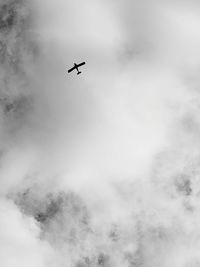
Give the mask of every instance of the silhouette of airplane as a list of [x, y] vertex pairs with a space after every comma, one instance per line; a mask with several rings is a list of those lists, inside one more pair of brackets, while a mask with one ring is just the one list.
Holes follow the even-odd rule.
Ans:
[[81, 73], [81, 70], [80, 72], [78, 68], [86, 63], [84, 62], [83, 62], [79, 64], [74, 63], [74, 66], [70, 69], [68, 70], [68, 74], [69, 73], [74, 70], [76, 69], [77, 71], [77, 75]]

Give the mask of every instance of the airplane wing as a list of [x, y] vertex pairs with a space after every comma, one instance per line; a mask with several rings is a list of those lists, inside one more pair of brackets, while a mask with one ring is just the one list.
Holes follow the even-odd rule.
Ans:
[[78, 64], [78, 68], [79, 67], [85, 64], [85, 62], [81, 62], [83, 63]]
[[72, 68], [68, 70], [68, 74], [69, 73], [75, 69], [75, 66], [73, 67]]

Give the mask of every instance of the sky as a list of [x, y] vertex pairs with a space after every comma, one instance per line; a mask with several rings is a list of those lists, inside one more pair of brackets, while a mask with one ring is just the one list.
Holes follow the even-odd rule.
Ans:
[[[200, 3], [195, 0], [114, 0], [74, 0], [42, 0], [1, 0], [0, 5], [0, 216], [0, 259], [2, 267], [90, 267], [140, 267], [196, 267], [200, 265], [199, 251], [200, 247], [199, 211], [200, 207], [200, 154], [199, 147], [200, 120], [199, 115], [200, 107], [199, 80], [200, 60]], [[70, 73], [66, 72], [74, 63], [87, 62], [81, 69], [82, 73], [77, 76], [75, 71]]]

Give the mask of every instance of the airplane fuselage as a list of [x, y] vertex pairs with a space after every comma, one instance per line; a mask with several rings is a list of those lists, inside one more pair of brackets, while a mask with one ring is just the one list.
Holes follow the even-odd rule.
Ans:
[[81, 71], [79, 71], [78, 66], [75, 62], [74, 64], [74, 68], [75, 67], [77, 71], [77, 75], [81, 73]]

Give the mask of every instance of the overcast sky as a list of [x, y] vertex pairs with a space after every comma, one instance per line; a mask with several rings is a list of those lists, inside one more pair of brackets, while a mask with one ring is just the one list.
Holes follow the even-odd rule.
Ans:
[[[200, 109], [199, 80], [200, 62], [200, 3], [194, 0], [114, 0], [56, 0], [31, 1], [25, 0], [2, 0], [0, 4], [0, 216], [0, 262], [2, 267], [87, 267], [91, 266], [116, 267], [196, 267], [200, 265], [200, 228], [199, 224], [200, 196], [200, 149]], [[67, 73], [74, 63], [87, 62], [81, 69], [82, 73], [77, 76], [75, 71]]]

